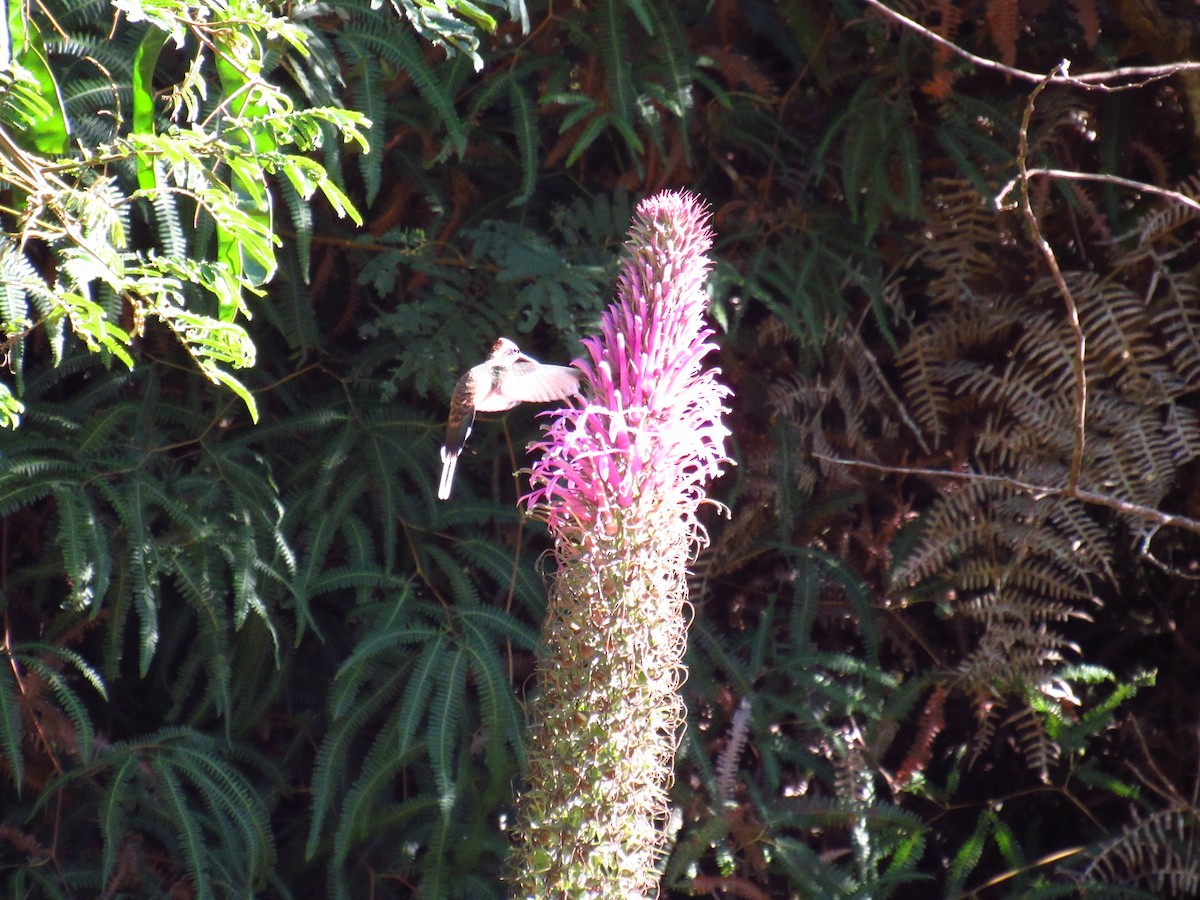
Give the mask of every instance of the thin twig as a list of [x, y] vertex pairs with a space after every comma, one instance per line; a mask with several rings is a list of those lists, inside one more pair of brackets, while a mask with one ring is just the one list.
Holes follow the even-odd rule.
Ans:
[[[1067, 74], [1068, 62], [1060, 64], [1061, 74], [1051, 75], [1048, 84], [1070, 85], [1088, 90], [1112, 92], [1139, 88], [1183, 71], [1200, 70], [1200, 62], [1182, 62], [1148, 67], [1125, 67], [1073, 76]], [[1002, 73], [1008, 76], [1033, 83], [1045, 81], [1045, 75], [1020, 69], [974, 54], [917, 22], [888, 7], [878, 0], [862, 0], [866, 5], [894, 21], [979, 67]], [[1124, 79], [1141, 79], [1135, 82], [1112, 84], [1107, 83]]]
[[986, 890], [999, 885], [1016, 877], [1085, 852], [1087, 848], [1083, 846], [1076, 846], [1063, 848], [1045, 855], [1029, 864], [1012, 868], [995, 876], [977, 887], [954, 896], [953, 900], [966, 900], [979, 896]]
[[1029, 168], [1021, 175], [1010, 180], [995, 198], [995, 206], [1000, 210], [1013, 208], [1011, 204], [1006, 203], [1006, 199], [1022, 180], [1040, 176], [1045, 176], [1064, 180], [1085, 181], [1093, 181], [1131, 189], [1143, 193], [1156, 195], [1179, 203], [1200, 212], [1200, 201], [1181, 192], [1155, 186], [1147, 183], [1109, 174], [1045, 168]]
[[833, 464], [867, 469], [883, 473], [994, 484], [1030, 494], [1036, 499], [1052, 496], [1077, 500], [1084, 504], [1105, 507], [1162, 527], [1177, 527], [1200, 535], [1200, 520], [1162, 512], [1157, 509], [1096, 492], [1077, 488], [1072, 490], [1065, 486], [1058, 487], [1028, 482], [1014, 477], [974, 472], [881, 464], [862, 460], [836, 457], [814, 452], [814, 457]]
[[[1075, 378], [1074, 391], [1074, 406], [1075, 416], [1072, 453], [1068, 477], [1068, 489], [1073, 491], [1077, 490], [1081, 473], [1084, 447], [1087, 398], [1086, 359], [1086, 338], [1082, 329], [1077, 304], [1067, 285], [1052, 248], [1043, 235], [1030, 201], [1027, 160], [1028, 154], [1028, 132], [1037, 98], [1054, 76], [1053, 72], [1043, 78], [1030, 94], [1027, 100], [1020, 128], [1017, 159], [1020, 194], [1020, 207], [1028, 223], [1032, 238], [1042, 254], [1064, 303], [1075, 346], [1073, 365]], [[1066, 66], [1064, 62], [1055, 71], [1066, 72]]]

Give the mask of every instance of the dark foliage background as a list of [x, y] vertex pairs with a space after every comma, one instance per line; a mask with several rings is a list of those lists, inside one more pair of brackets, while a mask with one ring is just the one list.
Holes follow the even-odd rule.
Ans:
[[[1200, 293], [1196, 267], [1196, 72], [1113, 92], [1050, 84], [1022, 125], [1036, 83], [969, 63], [859, 1], [536, 3], [483, 40], [477, 72], [468, 53], [446, 54], [391, 11], [353, 0], [304, 19], [327, 81], [282, 66], [271, 76], [308, 103], [323, 91], [374, 121], [367, 155], [344, 147], [324, 157], [366, 219], [362, 229], [294, 196], [277, 278], [251, 306], [258, 365], [245, 376], [262, 420], [251, 426], [238, 399], [208, 383], [152, 323], [137, 345], [133, 372], [33, 339], [23, 358], [25, 421], [0, 441], [0, 605], [2, 609], [0, 871], [10, 897], [500, 897], [544, 594], [544, 531], [515, 510], [536, 418], [528, 408], [478, 422], [450, 503], [433, 499], [442, 422], [453, 381], [503, 333], [540, 358], [567, 362], [607, 301], [633, 203], [662, 187], [687, 187], [709, 201], [718, 238], [712, 309], [733, 404], [735, 468], [715, 489], [731, 515], [710, 515], [711, 548], [695, 562], [687, 728], [677, 765], [673, 851], [663, 863], [663, 897], [1189, 896], [1197, 892], [1197, 621]], [[892, 8], [976, 54], [1040, 75], [1069, 58], [1072, 74], [1172, 62], [1195, 55], [1195, 10], [1168, 0], [893, 0]], [[1116, 176], [1162, 190], [1034, 176], [1029, 207], [1063, 274], [1058, 284], [1021, 211], [994, 202], [1017, 172], [1023, 130], [1029, 166]], [[64, 3], [72, 39], [101, 41], [112, 13]], [[1078, 454], [1075, 387], [1087, 375], [1086, 441]]]

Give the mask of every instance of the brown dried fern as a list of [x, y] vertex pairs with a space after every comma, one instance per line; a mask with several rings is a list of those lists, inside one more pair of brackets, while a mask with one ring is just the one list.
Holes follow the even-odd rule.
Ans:
[[[941, 484], [939, 497], [922, 518], [925, 529], [916, 549], [894, 569], [894, 592], [922, 596], [939, 583], [958, 614], [975, 625], [976, 642], [955, 665], [955, 684], [975, 700], [979, 725], [977, 751], [983, 751], [999, 729], [1009, 733], [1028, 764], [1045, 777], [1058, 752], [1046, 729], [1046, 704], [1011, 706], [1014, 699], [1052, 686], [1055, 672], [1077, 652], [1061, 628], [1068, 619], [1090, 617], [1096, 591], [1113, 577], [1112, 547], [1103, 518], [1071, 494], [1069, 472], [1075, 440], [1076, 337], [1062, 315], [1061, 289], [1070, 293], [1086, 348], [1087, 406], [1079, 486], [1118, 502], [1157, 510], [1178, 478], [1180, 468], [1200, 456], [1200, 420], [1185, 400], [1189, 385], [1200, 383], [1200, 315], [1194, 271], [1172, 272], [1155, 247], [1172, 248], [1193, 214], [1151, 214], [1144, 227], [1117, 244], [1117, 265], [1106, 279], [1089, 272], [1065, 272], [1062, 281], [1038, 278], [1022, 297], [1001, 293], [987, 279], [992, 254], [1000, 251], [993, 227], [997, 217], [983, 211], [967, 185], [946, 185], [931, 232], [934, 237], [913, 262], [932, 270], [933, 314], [913, 331], [897, 356], [907, 403], [926, 432], [957, 455], [960, 467], [1000, 478]], [[1040, 146], [1050, 148], [1075, 125], [1068, 114], [1051, 108], [1044, 117]], [[1160, 266], [1148, 289], [1130, 277], [1143, 275], [1148, 259]], [[1134, 522], [1133, 538], [1149, 535], [1152, 525]], [[1054, 491], [1034, 493], [1020, 484], [1044, 484]]]
[[1085, 42], [1090, 49], [1094, 49], [1097, 45], [1100, 32], [1100, 16], [1095, 4], [1095, 0], [1068, 0], [1069, 4], [1075, 9], [1076, 17], [1082, 30]]
[[1000, 52], [1001, 61], [1011, 66], [1016, 64], [1017, 43], [1021, 22], [1019, 0], [987, 0], [985, 19], [992, 41]]
[[894, 780], [897, 787], [902, 787], [908, 783], [914, 775], [926, 768], [931, 758], [933, 742], [945, 727], [944, 708], [948, 693], [944, 685], [938, 684], [933, 688], [923, 710], [917, 726], [917, 732], [908, 752], [897, 770]]
[[1097, 853], [1082, 874], [1084, 881], [1101, 881], [1109, 884], [1142, 887], [1154, 891], [1158, 896], [1193, 897], [1200, 893], [1200, 855], [1197, 851], [1196, 810], [1189, 808], [1168, 808], [1143, 817], [1134, 814], [1134, 821]]

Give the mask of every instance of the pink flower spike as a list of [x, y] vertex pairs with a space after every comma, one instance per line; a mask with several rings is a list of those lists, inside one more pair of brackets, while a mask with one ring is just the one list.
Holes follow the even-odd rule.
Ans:
[[[622, 491], [635, 472], [642, 473], [664, 444], [670, 445], [678, 458], [655, 460], [655, 480], [663, 492], [651, 502], [678, 505], [677, 512], [691, 524], [695, 513], [696, 479], [712, 477], [726, 461], [723, 444], [728, 432], [720, 422], [728, 390], [702, 368], [702, 359], [713, 347], [703, 316], [707, 300], [704, 283], [710, 264], [706, 256], [712, 240], [705, 209], [695, 196], [682, 192], [662, 192], [639, 204], [618, 288], [618, 300], [603, 316], [600, 335], [585, 340], [588, 359], [583, 367], [595, 402], [615, 413], [644, 406], [648, 409], [637, 439], [616, 434], [614, 422], [591, 414], [575, 419], [575, 442], [547, 453], [534, 467], [535, 483], [546, 487], [525, 499], [527, 505], [565, 503], [580, 521], [594, 521], [599, 509], [574, 490], [583, 480], [581, 462], [599, 451], [623, 454], [625, 465], [588, 466], [589, 471], [617, 479], [611, 488]], [[576, 469], [569, 478], [551, 478], [559, 468]], [[565, 433], [552, 428], [547, 432], [548, 445]], [[591, 495], [603, 486], [592, 485]]]
[[[685, 712], [679, 693], [687, 629], [687, 566], [708, 538], [696, 515], [709, 483], [729, 463], [724, 446], [729, 433], [722, 421], [730, 391], [703, 362], [714, 346], [705, 318], [711, 237], [706, 207], [692, 193], [667, 191], [644, 200], [636, 209], [614, 302], [602, 316], [599, 333], [584, 340], [584, 355], [575, 363], [584, 374], [586, 401], [555, 412], [535, 448], [541, 455], [532, 467], [525, 506], [544, 519], [554, 539], [556, 568], [538, 667], [541, 690], [535, 701], [528, 767], [530, 788], [520, 799], [514, 896], [653, 896], [657, 888], [671, 766]], [[598, 811], [582, 824], [579, 809]]]

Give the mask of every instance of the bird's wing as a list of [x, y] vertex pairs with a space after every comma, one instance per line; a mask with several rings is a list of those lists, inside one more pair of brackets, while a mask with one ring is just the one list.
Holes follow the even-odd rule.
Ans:
[[471, 431], [475, 415], [475, 387], [472, 372], [468, 372], [461, 377], [455, 386], [446, 427], [444, 443], [444, 452], [457, 456], [461, 451]]
[[522, 402], [550, 402], [564, 399], [578, 393], [582, 372], [578, 369], [571, 367], [530, 363], [521, 360], [514, 364], [512, 373], [499, 384], [497, 393], [511, 403]]

